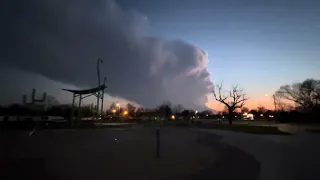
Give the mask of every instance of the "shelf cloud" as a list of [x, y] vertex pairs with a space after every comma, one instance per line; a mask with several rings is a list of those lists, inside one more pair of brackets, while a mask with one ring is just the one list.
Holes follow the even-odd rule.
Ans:
[[1, 8], [2, 14], [1, 19], [3, 23], [1, 31], [1, 63], [16, 69], [41, 75], [52, 80], [81, 87], [93, 87], [97, 85], [97, 72], [96, 67], [97, 59], [101, 58], [104, 62], [100, 65], [101, 77], [107, 77], [107, 93], [112, 96], [120, 97], [148, 107], [153, 107], [167, 100], [175, 104], [181, 104], [188, 108], [205, 107], [206, 96], [210, 91], [213, 85], [207, 68], [208, 62], [208, 55], [200, 48], [181, 40], [169, 40], [159, 37], [152, 36], [152, 32], [149, 32], [149, 22], [145, 15], [133, 10], [124, 10], [111, 0], [41, 0], [13, 2], [8, 0]]

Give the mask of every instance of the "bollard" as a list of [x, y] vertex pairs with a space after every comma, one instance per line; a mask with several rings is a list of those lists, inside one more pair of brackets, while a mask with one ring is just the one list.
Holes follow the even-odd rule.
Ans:
[[156, 134], [156, 140], [157, 138], [156, 142], [157, 140], [156, 151], [156, 157], [159, 158], [160, 156], [160, 131], [157, 127]]

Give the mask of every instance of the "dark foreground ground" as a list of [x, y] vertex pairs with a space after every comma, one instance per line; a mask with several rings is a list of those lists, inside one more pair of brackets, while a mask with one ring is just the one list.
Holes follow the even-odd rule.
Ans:
[[31, 179], [35, 180], [40, 179], [222, 179], [226, 180], [231, 179], [239, 179], [254, 180], [259, 178], [260, 170], [260, 163], [250, 155], [238, 149], [225, 144], [220, 141], [220, 137], [214, 134], [200, 133], [196, 130], [175, 128], [160, 128], [160, 158], [156, 159], [156, 130], [153, 128], [139, 128], [130, 130], [122, 129], [45, 130], [38, 131], [30, 137], [28, 131], [20, 131], [2, 132], [0, 135], [0, 180], [13, 179]]

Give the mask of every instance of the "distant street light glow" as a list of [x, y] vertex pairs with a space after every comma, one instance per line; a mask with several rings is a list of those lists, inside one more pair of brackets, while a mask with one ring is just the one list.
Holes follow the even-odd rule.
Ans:
[[175, 115], [172, 115], [171, 118], [173, 120], [175, 120]]
[[120, 110], [121, 110], [120, 107], [120, 103], [117, 103], [116, 106], [118, 107], [119, 115], [121, 113]]

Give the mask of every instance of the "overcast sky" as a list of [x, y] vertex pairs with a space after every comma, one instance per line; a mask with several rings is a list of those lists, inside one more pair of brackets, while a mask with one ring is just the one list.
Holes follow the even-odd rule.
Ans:
[[4, 103], [20, 101], [22, 93], [29, 93], [33, 87], [55, 95], [61, 101], [69, 101], [71, 95], [61, 92], [60, 88], [85, 88], [97, 86], [96, 67], [97, 58], [101, 58], [104, 62], [101, 66], [101, 75], [107, 77], [108, 103], [113, 100], [111, 96], [130, 100], [147, 107], [154, 107], [169, 99], [175, 104], [182, 104], [186, 107], [201, 109], [207, 105], [217, 108], [209, 94], [213, 84], [223, 80], [227, 87], [233, 84], [238, 84], [244, 88], [250, 98], [247, 106], [253, 107], [260, 105], [271, 107], [270, 95], [281, 85], [303, 80], [307, 78], [320, 78], [320, 3], [316, 0], [312, 1], [278, 0], [259, 1], [247, 0], [238, 1], [224, 0], [165, 0], [161, 1], [139, 0], [62, 0], [50, 1], [46, 0], [16, 1], [5, 0], [6, 2], [1, 7], [1, 19], [3, 23], [1, 31], [1, 83], [5, 83], [0, 101]]

